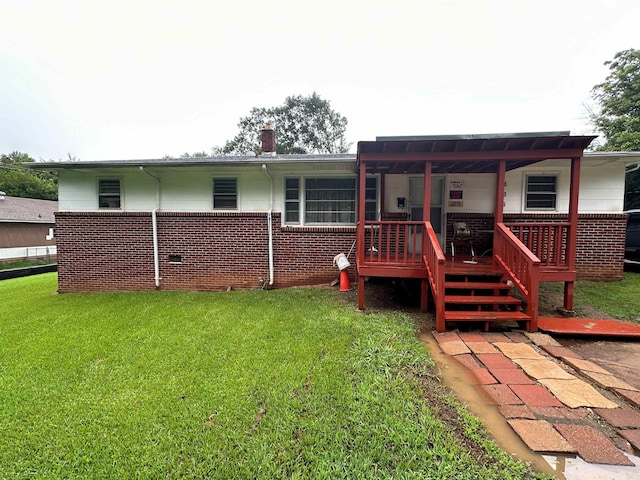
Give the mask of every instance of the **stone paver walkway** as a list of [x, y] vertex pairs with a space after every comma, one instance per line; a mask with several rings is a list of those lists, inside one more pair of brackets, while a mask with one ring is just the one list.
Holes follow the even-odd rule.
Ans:
[[541, 453], [577, 453], [585, 462], [615, 465], [634, 465], [623, 452], [640, 455], [640, 391], [594, 363], [561, 346], [551, 336], [541, 333], [509, 332], [448, 332], [433, 334], [443, 352], [457, 360], [474, 374], [478, 387], [486, 396], [488, 401], [496, 406], [516, 433], [531, 450]]

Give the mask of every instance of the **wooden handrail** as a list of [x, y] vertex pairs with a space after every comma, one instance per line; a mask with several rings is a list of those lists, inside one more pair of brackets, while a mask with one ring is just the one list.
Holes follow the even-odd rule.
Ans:
[[441, 248], [436, 234], [430, 222], [424, 222], [422, 242], [423, 264], [427, 271], [429, 283], [436, 308], [436, 329], [440, 332], [445, 331], [444, 311], [445, 313], [444, 290], [445, 256]]
[[540, 259], [542, 267], [546, 268], [565, 269], [571, 269], [575, 268], [572, 261], [574, 257], [571, 253], [569, 242], [572, 227], [570, 222], [505, 222], [504, 225], [535, 255]]
[[530, 331], [537, 331], [538, 297], [538, 293], [540, 277], [540, 259], [529, 250], [522, 241], [517, 238], [504, 223], [497, 223], [494, 234], [494, 257], [497, 264], [501, 266], [507, 276], [524, 297], [527, 304], [527, 313], [531, 319]]

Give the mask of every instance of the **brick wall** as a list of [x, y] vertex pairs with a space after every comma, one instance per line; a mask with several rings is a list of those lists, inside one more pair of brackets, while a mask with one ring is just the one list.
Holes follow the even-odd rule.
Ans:
[[[578, 279], [583, 280], [603, 280], [610, 281], [622, 279], [624, 267], [624, 249], [626, 230], [626, 214], [580, 214], [578, 220], [576, 267]], [[448, 214], [446, 224], [447, 242], [449, 242], [452, 234], [452, 224], [456, 221], [463, 221], [467, 223], [474, 235], [474, 248], [478, 254], [491, 245], [491, 233], [482, 233], [482, 230], [491, 230], [493, 223], [493, 214], [461, 213], [459, 214]], [[505, 222], [530, 221], [560, 222], [567, 221], [567, 215], [549, 214], [538, 214], [534, 215], [520, 214], [504, 214]], [[449, 243], [447, 243], [447, 251], [449, 251]]]
[[[244, 289], [261, 287], [261, 280], [268, 283], [269, 279], [267, 218], [265, 213], [223, 213], [207, 212], [185, 213], [157, 212], [161, 288], [171, 290], [221, 290], [229, 287]], [[155, 288], [153, 257], [152, 221], [150, 213], [88, 212], [59, 212], [56, 217], [59, 263], [59, 292], [118, 290], [142, 290]], [[274, 287], [327, 283], [335, 279], [338, 271], [332, 264], [334, 255], [343, 252], [347, 254], [355, 238], [355, 227], [315, 228], [299, 228], [281, 227], [280, 213], [273, 215], [274, 275]], [[355, 264], [355, 250], [349, 259]], [[353, 279], [354, 266], [349, 270]]]

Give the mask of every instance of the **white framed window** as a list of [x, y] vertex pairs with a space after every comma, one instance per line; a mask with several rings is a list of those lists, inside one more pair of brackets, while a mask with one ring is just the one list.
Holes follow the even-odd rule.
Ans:
[[238, 202], [237, 183], [237, 178], [213, 178], [213, 209], [232, 210], [237, 209]]
[[558, 186], [558, 174], [554, 173], [548, 173], [538, 174], [531, 173], [525, 175], [524, 202], [524, 210], [555, 211], [557, 208]]
[[[326, 176], [310, 177], [289, 177], [284, 179], [284, 223], [291, 225], [352, 225], [356, 223], [357, 201], [356, 191], [357, 187], [357, 180], [356, 176], [344, 177], [330, 177]], [[365, 197], [365, 215], [367, 219], [377, 220], [378, 202], [378, 185], [376, 177], [367, 177]]]
[[110, 179], [98, 179], [98, 205], [100, 209], [120, 209], [122, 205], [121, 184], [120, 179], [108, 178]]

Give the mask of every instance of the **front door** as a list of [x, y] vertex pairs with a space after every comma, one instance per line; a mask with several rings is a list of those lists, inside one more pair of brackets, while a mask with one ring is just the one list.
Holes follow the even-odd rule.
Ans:
[[[430, 221], [438, 238], [441, 248], [444, 243], [444, 234], [442, 227], [444, 223], [444, 176], [432, 176], [430, 215]], [[424, 176], [409, 177], [409, 205], [410, 221], [423, 221], [424, 183]], [[421, 245], [421, 240], [419, 237], [417, 245]]]

